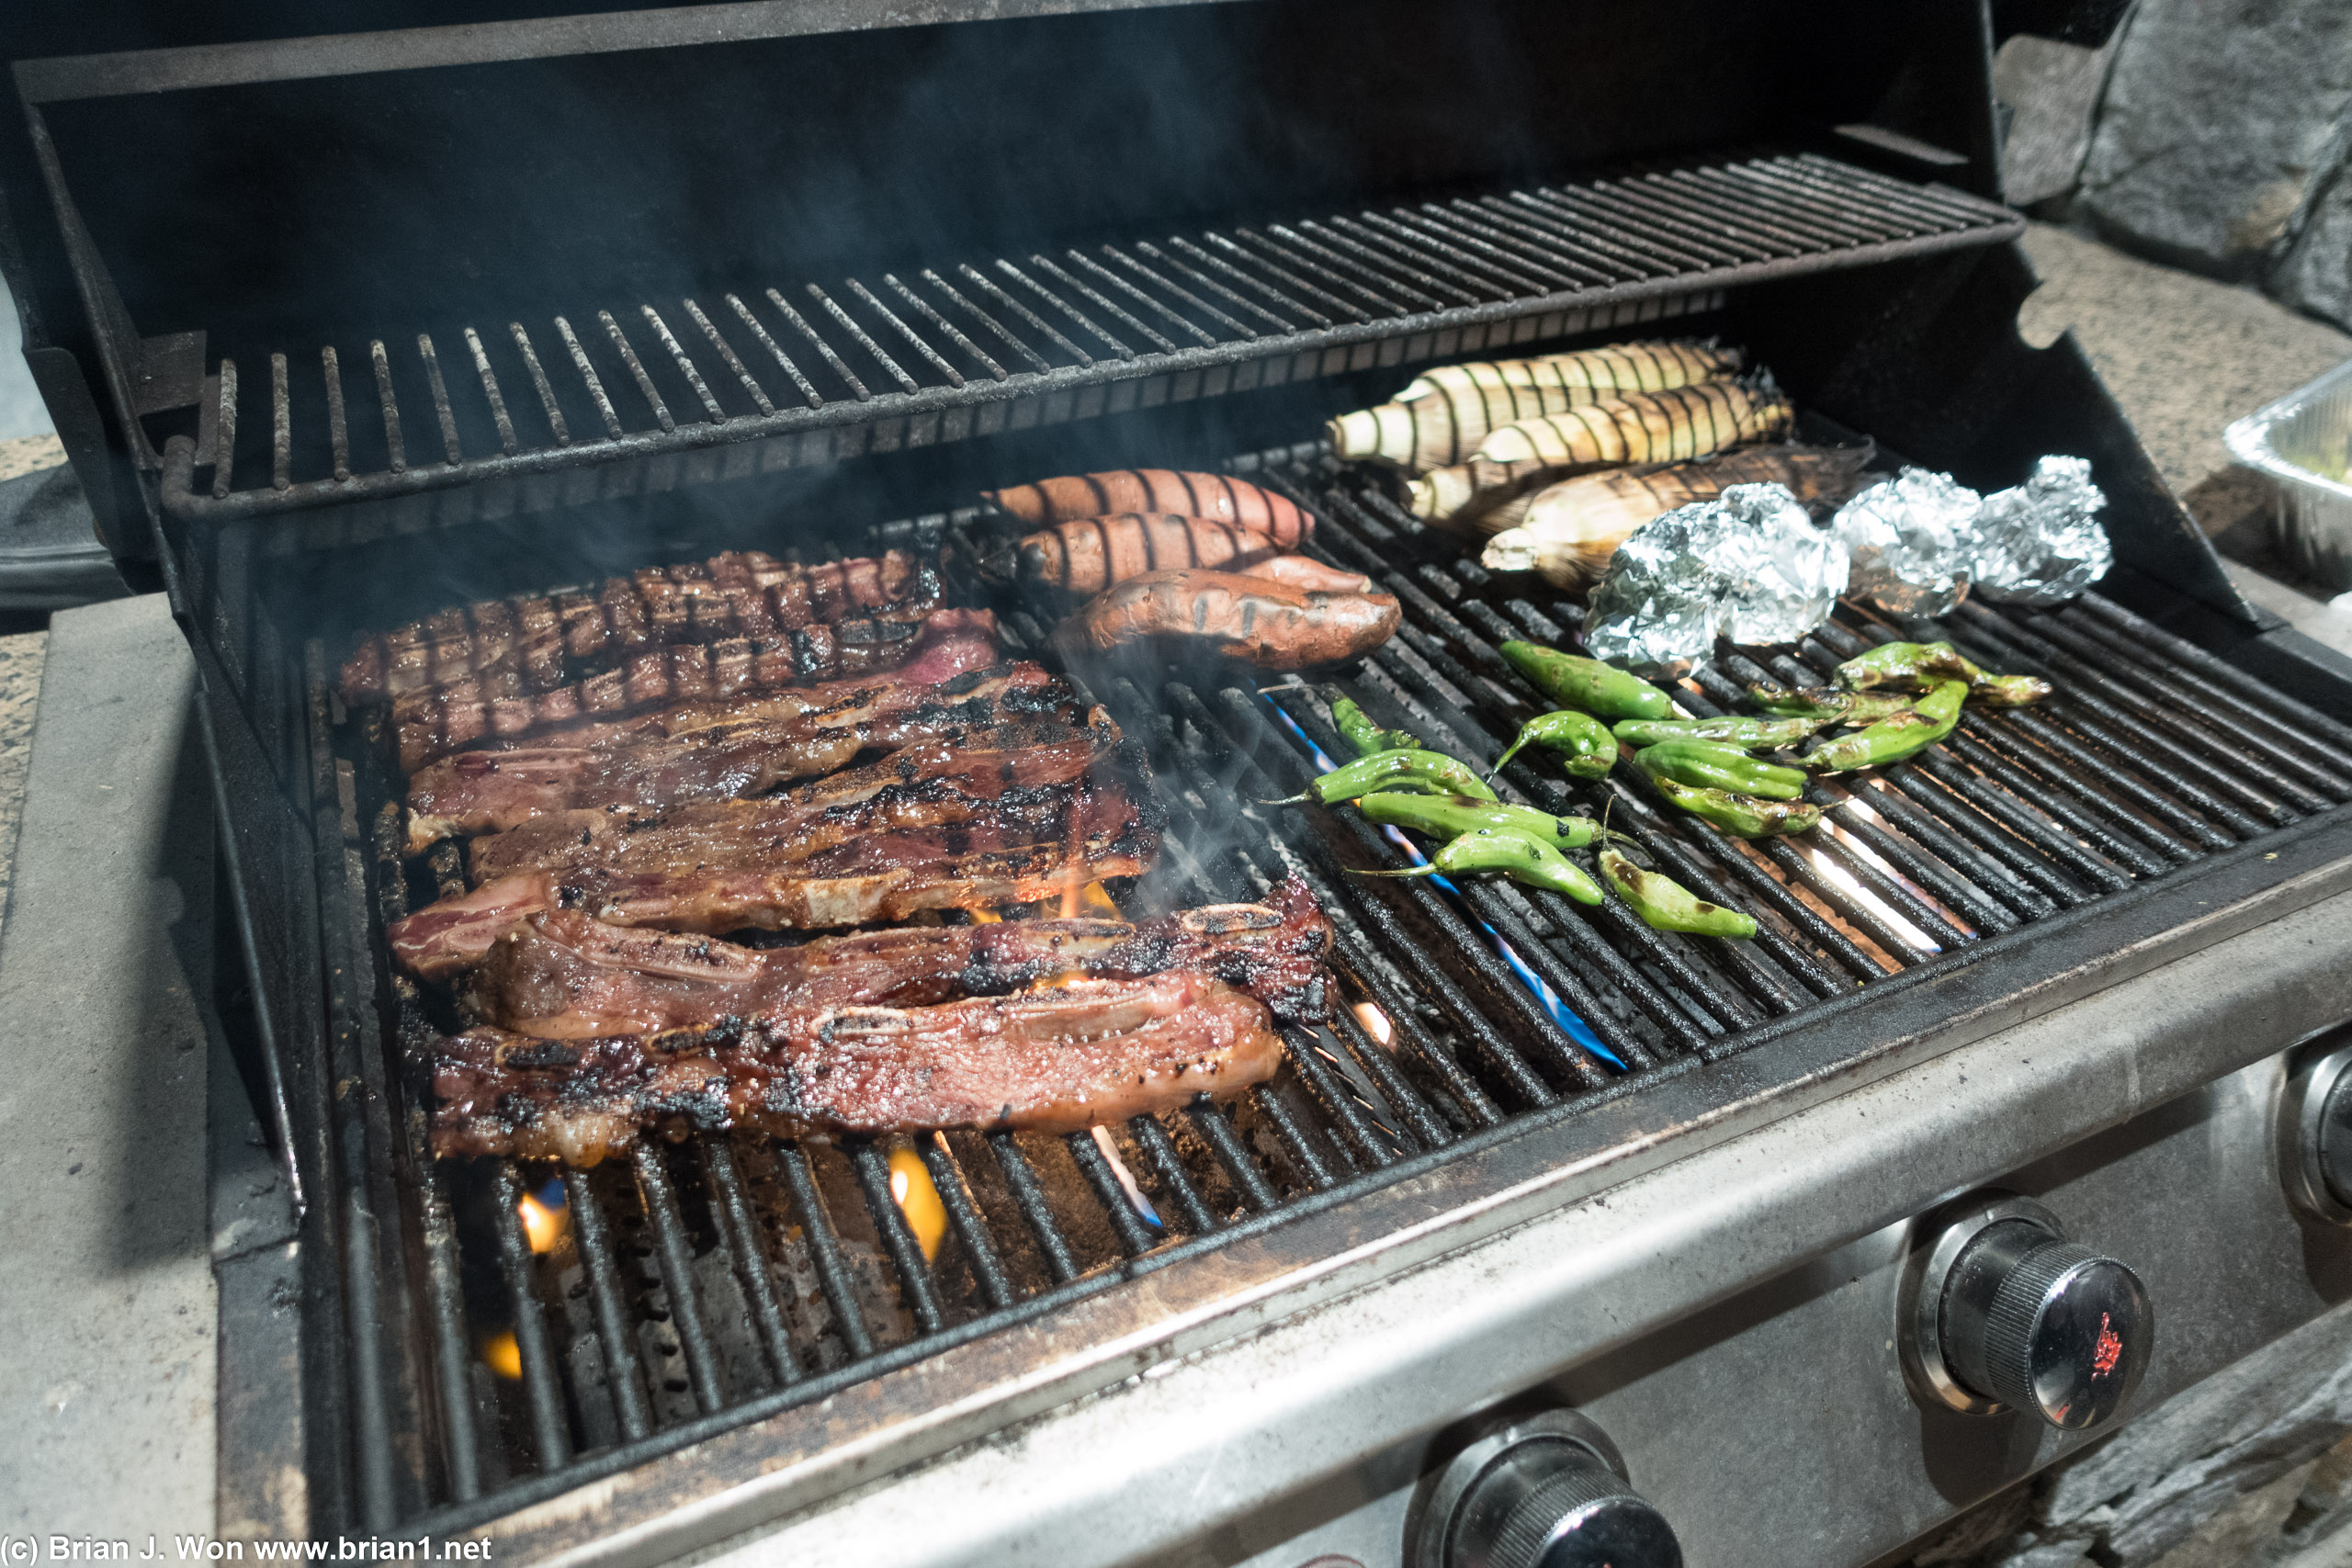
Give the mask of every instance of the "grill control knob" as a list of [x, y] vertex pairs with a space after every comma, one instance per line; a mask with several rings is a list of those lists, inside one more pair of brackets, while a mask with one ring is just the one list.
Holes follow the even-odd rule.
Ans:
[[2352, 1226], [2352, 1043], [2339, 1043], [2332, 1050], [2324, 1045], [2305, 1055], [2290, 1073], [2280, 1119], [2280, 1164], [2289, 1191], [2300, 1208], [2313, 1217], [2338, 1225]]
[[2127, 1403], [2145, 1369], [2153, 1339], [2154, 1312], [2143, 1283], [2128, 1266], [2065, 1239], [2061, 1224], [2045, 1207], [2023, 1198], [1980, 1199], [1946, 1219], [1915, 1263], [1905, 1285], [1904, 1352], [1906, 1373], [1923, 1401], [1980, 1415], [2010, 1408], [2030, 1412], [2062, 1430], [2087, 1429], [2110, 1418]]
[[1680, 1546], [1662, 1516], [1628, 1484], [1623, 1458], [1598, 1427], [1574, 1413], [1561, 1409], [1492, 1426], [1439, 1472], [1408, 1546], [1412, 1568], [1681, 1568]]

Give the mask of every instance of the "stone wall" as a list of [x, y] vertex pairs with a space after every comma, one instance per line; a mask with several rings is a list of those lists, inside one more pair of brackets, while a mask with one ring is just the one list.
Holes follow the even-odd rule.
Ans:
[[2011, 201], [2085, 224], [2123, 249], [2217, 277], [2260, 286], [2288, 305], [2352, 327], [2352, 183], [2343, 173], [2352, 143], [2352, 0], [2140, 0], [2106, 48], [2095, 51], [2025, 36], [2008, 40], [1996, 67], [1996, 91], [2010, 113], [2003, 180]]

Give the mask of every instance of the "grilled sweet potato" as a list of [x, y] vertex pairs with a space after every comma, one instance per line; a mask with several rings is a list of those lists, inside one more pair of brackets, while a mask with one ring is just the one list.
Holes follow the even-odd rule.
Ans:
[[1401, 610], [1396, 598], [1380, 593], [1320, 592], [1254, 576], [1201, 570], [1154, 572], [1125, 581], [1099, 595], [1063, 625], [1057, 636], [1069, 652], [1103, 652], [1143, 639], [1191, 644], [1270, 670], [1287, 671], [1351, 660], [1386, 641], [1397, 626]]
[[1249, 482], [1213, 473], [1156, 469], [1125, 469], [1053, 478], [986, 494], [986, 499], [1019, 521], [1031, 525], [1131, 513], [1169, 513], [1229, 523], [1265, 535], [1276, 545], [1291, 549], [1312, 534], [1313, 518], [1287, 499]]

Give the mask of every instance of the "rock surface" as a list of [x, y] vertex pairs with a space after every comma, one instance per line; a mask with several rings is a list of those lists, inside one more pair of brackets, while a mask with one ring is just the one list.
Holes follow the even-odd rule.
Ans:
[[2081, 208], [2110, 237], [2149, 255], [2229, 278], [2257, 278], [2293, 238], [2309, 198], [2318, 194], [2344, 153], [2346, 107], [2352, 105], [2352, 0], [2143, 0], [2122, 31], [2082, 176]]
[[2013, 112], [2002, 154], [2004, 197], [2011, 205], [2023, 207], [2064, 197], [2074, 193], [2090, 144], [2095, 117], [2111, 58], [2120, 38], [2120, 29], [2107, 46], [2095, 50], [2024, 33], [2006, 40], [1996, 58], [1993, 77], [1994, 96]]

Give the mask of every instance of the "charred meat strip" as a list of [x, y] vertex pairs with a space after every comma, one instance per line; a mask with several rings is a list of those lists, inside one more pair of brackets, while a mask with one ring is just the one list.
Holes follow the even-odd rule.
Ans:
[[1101, 919], [1026, 919], [960, 926], [912, 927], [816, 939], [795, 948], [752, 949], [717, 939], [614, 926], [572, 909], [537, 913], [510, 930], [464, 987], [464, 999], [474, 1016], [514, 1032], [549, 1038], [582, 1038], [708, 1025], [727, 1017], [751, 1018], [784, 1007], [937, 1004], [963, 996], [1003, 994], [1058, 977], [1135, 978], [1178, 969], [1199, 970], [1261, 1000], [1279, 1018], [1312, 1021], [1324, 1015], [1323, 964], [1332, 942], [1329, 926], [1303, 884], [1278, 885], [1264, 902], [1199, 908], [1136, 924]]
[[605, 672], [549, 690], [527, 692], [516, 682], [489, 673], [404, 694], [392, 700], [392, 716], [401, 767], [411, 773], [443, 756], [485, 742], [514, 739], [581, 720], [609, 719], [662, 705], [729, 700], [746, 694], [808, 686], [830, 678], [870, 676], [886, 671], [903, 680], [926, 683], [990, 664], [998, 657], [994, 616], [986, 610], [935, 610], [920, 622], [853, 622], [806, 627], [775, 639], [738, 638], [653, 648], [629, 656]]
[[[356, 650], [340, 672], [345, 699], [353, 705], [471, 678], [483, 682], [484, 696], [510, 696], [552, 689], [649, 649], [678, 643], [780, 639], [799, 629], [854, 622], [919, 622], [938, 604], [942, 590], [935, 567], [902, 551], [803, 568], [758, 552], [726, 552], [705, 562], [641, 569], [631, 577], [608, 579], [598, 591], [491, 601], [446, 611], [369, 641]], [[513, 690], [491, 690], [492, 677], [512, 681]]]
[[986, 815], [994, 822], [1027, 821], [1042, 831], [1067, 809], [1068, 791], [1119, 741], [1117, 728], [1098, 709], [1086, 731], [1060, 724], [1007, 726], [971, 733], [960, 743], [945, 739], [919, 741], [881, 760], [773, 796], [689, 805], [651, 818], [595, 808], [557, 813], [504, 832], [476, 837], [469, 846], [469, 870], [476, 884], [526, 870], [563, 871], [595, 866], [628, 871], [684, 871], [702, 867], [797, 861], [872, 831], [953, 826]]
[[450, 834], [503, 830], [551, 813], [594, 807], [652, 815], [680, 804], [754, 795], [786, 779], [823, 774], [846, 766], [866, 749], [901, 747], [924, 737], [949, 739], [1003, 724], [1033, 721], [1067, 711], [1069, 688], [1049, 679], [1014, 681], [1019, 667], [1000, 681], [971, 681], [965, 676], [930, 687], [885, 682], [857, 690], [824, 708], [714, 724], [675, 735], [640, 732], [559, 739], [512, 750], [462, 751], [426, 767], [410, 780], [407, 849], [416, 854]]
[[1281, 1062], [1281, 1041], [1261, 1002], [1199, 971], [1175, 971], [1136, 980], [1082, 980], [1038, 992], [915, 1008], [809, 1006], [774, 1010], [748, 1023], [576, 1042], [534, 1039], [483, 1028], [436, 1043], [428, 1065], [435, 1100], [430, 1133], [436, 1156], [504, 1155], [591, 1165], [619, 1150], [640, 1130], [718, 1132], [742, 1123], [781, 1135], [820, 1130], [867, 1134], [953, 1128], [1066, 1132], [1178, 1108], [1199, 1094], [1229, 1095], [1271, 1077]]
[[722, 866], [680, 873], [609, 871], [528, 872], [498, 879], [463, 895], [436, 901], [394, 923], [386, 933], [396, 963], [422, 978], [439, 979], [475, 966], [517, 921], [545, 909], [578, 908], [611, 923], [716, 933], [743, 929], [826, 929], [905, 919], [923, 909], [972, 908], [1071, 897], [1089, 882], [1143, 874], [1157, 856], [1163, 819], [1155, 804], [1122, 782], [1076, 791], [1057, 836], [1042, 842], [1024, 831], [989, 825], [873, 835], [777, 868]]

